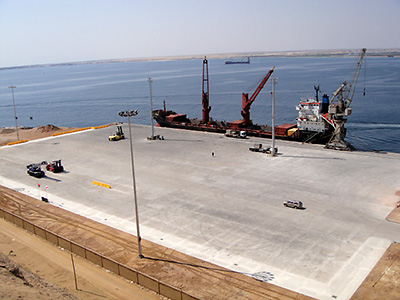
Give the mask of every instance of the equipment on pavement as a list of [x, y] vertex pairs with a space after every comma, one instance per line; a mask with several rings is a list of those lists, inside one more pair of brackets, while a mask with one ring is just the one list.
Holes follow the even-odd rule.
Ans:
[[64, 171], [64, 167], [61, 164], [61, 160], [55, 160], [57, 161], [48, 162], [46, 165], [46, 170], [55, 173], [59, 173]]
[[117, 141], [125, 138], [122, 128], [122, 126], [121, 125], [117, 125], [117, 130], [115, 134], [108, 137], [109, 141]]
[[27, 168], [27, 174], [34, 177], [39, 178], [41, 178], [45, 176], [45, 172], [41, 169], [41, 165], [45, 164], [45, 162], [40, 162], [42, 163], [36, 163], [30, 164], [26, 166]]

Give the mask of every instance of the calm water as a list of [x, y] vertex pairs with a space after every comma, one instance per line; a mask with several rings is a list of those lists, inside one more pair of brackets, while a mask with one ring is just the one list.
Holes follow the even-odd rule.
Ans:
[[[94, 126], [124, 120], [117, 115], [120, 110], [137, 109], [141, 112], [135, 119], [135, 123], [150, 125], [149, 92], [148, 76], [153, 78], [152, 89], [154, 109], [162, 108], [162, 103], [166, 100], [167, 108], [184, 113], [191, 117], [201, 118], [202, 59], [175, 61], [117, 63], [61, 66], [0, 70], [0, 127], [15, 126], [11, 90], [7, 87], [15, 84], [15, 100], [19, 126], [34, 126], [50, 124], [59, 126], [78, 127]], [[222, 59], [209, 59], [210, 99], [211, 110], [210, 115], [213, 119], [230, 121], [240, 119], [241, 92], [252, 93], [259, 82], [272, 67], [276, 66], [273, 76], [278, 78], [276, 89], [276, 124], [294, 123], [297, 115], [295, 108], [300, 99], [314, 96], [314, 84], [320, 84], [321, 92], [330, 95], [344, 80], [351, 81], [358, 58], [354, 57], [339, 58], [328, 57], [324, 58], [253, 58], [250, 65], [225, 65]], [[353, 113], [349, 118], [347, 139], [359, 149], [400, 152], [400, 58], [368, 57], [362, 69], [352, 104]], [[251, 107], [251, 119], [257, 124], [271, 124], [271, 85], [270, 80]], [[362, 96], [365, 85], [366, 95]]]

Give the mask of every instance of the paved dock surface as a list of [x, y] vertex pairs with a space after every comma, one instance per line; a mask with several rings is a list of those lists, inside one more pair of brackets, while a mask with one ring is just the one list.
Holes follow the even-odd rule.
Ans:
[[[134, 126], [133, 137], [135, 168], [138, 197], [141, 234], [143, 238], [213, 263], [318, 299], [348, 299], [361, 283], [392, 241], [400, 241], [400, 225], [385, 219], [399, 199], [394, 193], [400, 188], [400, 155], [388, 153], [342, 152], [324, 149], [320, 146], [278, 141], [279, 155], [274, 157], [247, 151], [255, 143], [269, 144], [270, 140], [250, 138], [244, 140], [227, 138], [220, 134], [158, 128], [155, 133], [164, 136], [165, 140], [147, 141], [152, 130], [147, 126]], [[10, 187], [37, 198], [44, 196], [53, 204], [132, 234], [136, 234], [132, 189], [132, 182], [129, 139], [111, 143], [107, 139], [115, 128], [103, 128], [0, 148], [0, 184]], [[61, 158], [66, 171], [60, 174], [46, 173], [46, 178], [38, 179], [26, 175], [26, 164]], [[300, 210], [286, 208], [282, 205], [285, 200], [302, 200], [306, 209]], [[93, 180], [110, 185], [110, 189], [92, 184]], [[129, 129], [124, 125], [126, 136]]]

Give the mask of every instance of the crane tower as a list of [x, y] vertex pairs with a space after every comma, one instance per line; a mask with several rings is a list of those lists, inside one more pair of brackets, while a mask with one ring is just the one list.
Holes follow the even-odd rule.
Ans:
[[211, 106], [209, 106], [209, 85], [208, 66], [208, 62], [206, 58], [206, 56], [203, 61], [202, 85], [202, 122], [206, 124], [209, 122], [209, 113], [211, 109]]
[[362, 63], [367, 49], [363, 48], [358, 61], [357, 66], [350, 84], [345, 81], [333, 92], [329, 107], [328, 114], [328, 118], [333, 121], [334, 131], [330, 140], [327, 144], [326, 148], [338, 150], [352, 150], [353, 148], [350, 144], [344, 140], [346, 133], [346, 129], [344, 125], [347, 121], [347, 116], [351, 115], [351, 110], [350, 105], [352, 101], [362, 64]]

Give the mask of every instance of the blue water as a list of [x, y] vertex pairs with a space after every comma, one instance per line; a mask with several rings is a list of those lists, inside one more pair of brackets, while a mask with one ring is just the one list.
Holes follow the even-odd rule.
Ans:
[[[14, 85], [16, 110], [19, 126], [35, 126], [51, 124], [59, 126], [78, 127], [95, 126], [123, 120], [118, 114], [119, 110], [138, 109], [141, 113], [134, 119], [135, 123], [150, 125], [149, 90], [148, 77], [152, 77], [153, 109], [160, 109], [166, 100], [167, 108], [186, 114], [190, 117], [201, 118], [202, 60], [178, 60], [174, 61], [139, 62], [71, 65], [0, 70], [0, 127], [11, 127], [15, 125], [11, 90], [9, 86]], [[300, 99], [314, 96], [314, 84], [320, 84], [321, 92], [330, 95], [344, 80], [351, 81], [358, 58], [354, 57], [327, 57], [273, 58], [252, 58], [251, 64], [224, 65], [224, 59], [209, 59], [209, 69], [211, 118], [228, 121], [240, 119], [241, 101], [242, 92], [252, 93], [259, 82], [272, 67], [276, 66], [273, 76], [278, 78], [276, 89], [276, 124], [294, 123], [298, 112], [294, 109]], [[400, 58], [378, 57], [367, 57], [359, 78], [352, 104], [353, 112], [346, 125], [348, 129], [347, 138], [357, 149], [400, 152]], [[257, 124], [271, 124], [271, 85], [270, 80], [253, 104], [251, 110], [251, 119]], [[364, 86], [367, 93], [363, 97]]]

